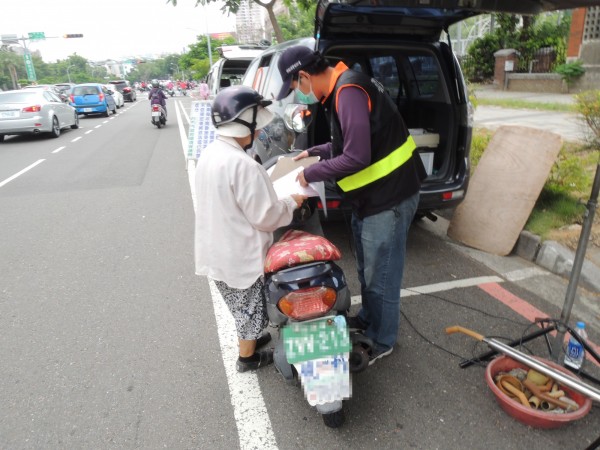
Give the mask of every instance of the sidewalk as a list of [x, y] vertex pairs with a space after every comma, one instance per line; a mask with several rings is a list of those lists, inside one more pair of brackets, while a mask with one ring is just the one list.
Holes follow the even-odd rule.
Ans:
[[[564, 140], [573, 140], [584, 141], [587, 127], [576, 113], [520, 109], [479, 105], [475, 111], [475, 127], [481, 127], [493, 129], [503, 125], [520, 125], [543, 129], [560, 134]], [[554, 241], [540, 241], [539, 237], [523, 231], [515, 249], [516, 254], [552, 272], [568, 279], [573, 263], [575, 252], [564, 245]], [[480, 99], [519, 100], [537, 103], [545, 103], [576, 104], [575, 94], [569, 94], [505, 91], [493, 85], [478, 85], [473, 90], [474, 95]], [[600, 247], [596, 245], [590, 240], [587, 247], [584, 266], [582, 270], [579, 285], [593, 293], [600, 294]], [[596, 230], [600, 222], [599, 213], [597, 210], [593, 228]], [[578, 228], [577, 237], [581, 234]]]

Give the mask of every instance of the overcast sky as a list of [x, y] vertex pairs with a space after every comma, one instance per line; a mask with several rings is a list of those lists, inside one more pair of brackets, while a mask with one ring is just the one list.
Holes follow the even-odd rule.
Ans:
[[[31, 51], [40, 50], [44, 62], [54, 62], [58, 59], [65, 59], [74, 53], [90, 60], [119, 59], [132, 56], [141, 56], [158, 53], [180, 53], [197, 40], [195, 36], [205, 34], [207, 24], [209, 33], [235, 31], [235, 16], [223, 14], [216, 5], [205, 9], [201, 6], [194, 7], [196, 0], [179, 0], [176, 7], [164, 0], [1, 0], [0, 13], [0, 34], [15, 34], [26, 37], [28, 32], [44, 32], [46, 36], [60, 36], [42, 41], [26, 42]], [[68, 33], [80, 33], [85, 36], [80, 39], [66, 39], [61, 37]]]

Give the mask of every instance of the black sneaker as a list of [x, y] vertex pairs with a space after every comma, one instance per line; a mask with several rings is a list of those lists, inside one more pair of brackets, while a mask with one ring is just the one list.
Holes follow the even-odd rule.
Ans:
[[366, 330], [369, 326], [363, 322], [358, 316], [348, 316], [347, 318], [346, 316], [346, 321], [350, 330]]
[[374, 364], [376, 360], [380, 359], [391, 354], [393, 350], [393, 347], [392, 347], [388, 349], [373, 349], [370, 355], [368, 365], [370, 366]]
[[255, 352], [254, 356], [256, 357], [254, 360], [247, 362], [240, 361], [240, 359], [237, 360], [236, 365], [237, 371], [241, 373], [252, 370], [255, 370], [273, 363], [273, 349], [269, 349]]
[[261, 336], [257, 339], [256, 344], [256, 348], [259, 348], [265, 345], [270, 342], [272, 338], [270, 333], [268, 331], [264, 331]]

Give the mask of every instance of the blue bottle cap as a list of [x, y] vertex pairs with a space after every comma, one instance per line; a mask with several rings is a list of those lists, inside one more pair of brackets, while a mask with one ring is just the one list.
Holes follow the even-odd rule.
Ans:
[[577, 327], [581, 328], [585, 328], [585, 323], [582, 321], [578, 321], [576, 325], [577, 325]]

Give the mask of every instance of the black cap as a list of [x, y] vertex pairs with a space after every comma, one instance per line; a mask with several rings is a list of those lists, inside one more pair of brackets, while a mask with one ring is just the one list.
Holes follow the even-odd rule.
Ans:
[[297, 73], [302, 69], [310, 65], [318, 60], [320, 56], [319, 52], [314, 51], [307, 47], [300, 45], [287, 48], [282, 54], [278, 62], [278, 68], [282, 78], [283, 84], [279, 93], [276, 97], [276, 100], [280, 100], [288, 96], [290, 92], [290, 88], [293, 77]]

